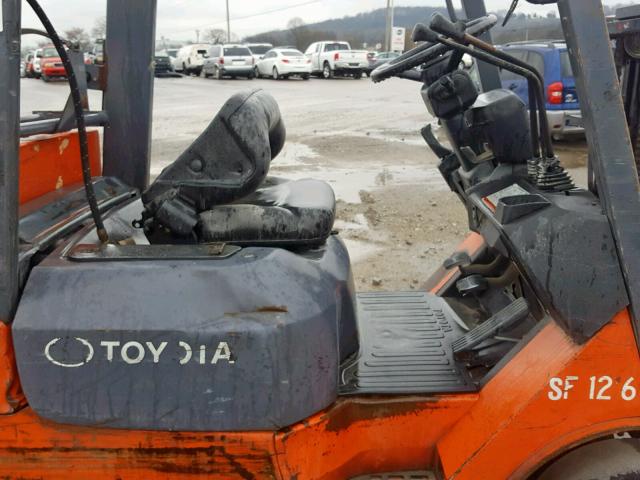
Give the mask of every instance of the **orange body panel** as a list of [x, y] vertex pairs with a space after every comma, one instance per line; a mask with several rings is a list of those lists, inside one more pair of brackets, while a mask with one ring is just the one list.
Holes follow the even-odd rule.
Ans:
[[[20, 205], [64, 186], [82, 181], [79, 144], [77, 132], [67, 132], [62, 134], [40, 136], [20, 143], [19, 201]], [[19, 382], [12, 343], [10, 326], [0, 322], [0, 414], [11, 413], [24, 406], [26, 402]], [[101, 175], [101, 162], [99, 136], [97, 130], [88, 131], [88, 143], [92, 175]]]
[[[41, 136], [36, 139], [20, 142], [20, 175], [19, 182], [20, 204], [24, 203], [69, 184], [77, 183], [82, 181], [82, 173], [80, 163], [80, 150], [77, 132], [73, 131], [49, 136]], [[88, 135], [88, 143], [92, 176], [101, 176], [101, 163], [99, 135], [97, 130], [89, 130]]]
[[273, 434], [269, 432], [260, 433], [226, 434], [133, 431], [101, 429], [60, 425], [40, 419], [28, 408], [13, 415], [0, 418], [0, 479], [45, 479], [49, 480], [90, 479], [96, 480], [131, 479], [148, 480], [193, 477], [213, 479], [236, 478], [277, 478], [271, 462], [273, 455]]
[[338, 402], [332, 409], [277, 436], [276, 446], [283, 479], [312, 480], [343, 480], [361, 474], [402, 470], [417, 470], [433, 463], [435, 444], [472, 406], [478, 397], [474, 394], [424, 397], [399, 397], [357, 398]]
[[[562, 451], [593, 438], [617, 431], [640, 428], [640, 394], [626, 401], [623, 397], [625, 381], [640, 392], [640, 362], [629, 315], [626, 309], [618, 315], [584, 346], [577, 346], [553, 321], [545, 326], [482, 390], [478, 401], [464, 418], [439, 442], [438, 448], [446, 478], [455, 479], [491, 479], [524, 478], [539, 466]], [[566, 398], [551, 400], [554, 393], [550, 387], [551, 378], [568, 379], [571, 386], [566, 392]], [[604, 383], [596, 382], [592, 391], [591, 377], [600, 378], [604, 376], [611, 377], [611, 385], [602, 396], [610, 399], [596, 399]]]
[[15, 412], [26, 404], [25, 398], [19, 381], [13, 346], [11, 338], [11, 330], [10, 326], [0, 321], [0, 414], [7, 414]]

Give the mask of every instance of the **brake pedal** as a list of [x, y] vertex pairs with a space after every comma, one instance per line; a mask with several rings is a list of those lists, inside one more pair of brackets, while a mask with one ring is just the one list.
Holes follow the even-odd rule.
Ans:
[[525, 318], [529, 313], [529, 307], [527, 301], [522, 297], [517, 299], [484, 322], [474, 328], [452, 343], [454, 353], [458, 353], [470, 350], [477, 345], [494, 336], [501, 330], [509, 327], [515, 323]]

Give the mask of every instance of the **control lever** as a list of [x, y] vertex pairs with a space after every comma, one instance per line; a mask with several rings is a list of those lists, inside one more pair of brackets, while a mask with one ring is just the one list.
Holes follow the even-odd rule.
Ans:
[[432, 151], [437, 157], [442, 159], [454, 153], [453, 151], [441, 144], [435, 136], [432, 128], [431, 124], [427, 124], [421, 131], [423, 138]]
[[[433, 31], [451, 38], [460, 43], [471, 45], [499, 59], [527, 70], [538, 78], [538, 83], [529, 81], [529, 77], [525, 76], [528, 80], [530, 107], [530, 121], [533, 134], [531, 139], [534, 143], [534, 156], [539, 157], [540, 153], [538, 135], [541, 135], [546, 152], [546, 158], [553, 158], [554, 154], [546, 112], [546, 104], [543, 87], [544, 81], [541, 75], [536, 69], [525, 62], [495, 48], [495, 46], [465, 32], [460, 30], [457, 24], [451, 22], [441, 14], [435, 13], [430, 24]], [[540, 133], [538, 129], [538, 123], [540, 127]], [[538, 107], [540, 112], [538, 117]]]
[[425, 25], [421, 23], [417, 23], [414, 28], [412, 35], [412, 40], [415, 42], [428, 42], [434, 44], [439, 42], [439, 36], [435, 32]]
[[[564, 191], [574, 188], [570, 175], [564, 170], [554, 152], [551, 140], [551, 135], [547, 117], [544, 84], [541, 74], [533, 67], [518, 59], [502, 51], [498, 50], [495, 46], [465, 32], [461, 35], [454, 24], [440, 14], [435, 14], [432, 20], [432, 25], [446, 35], [462, 38], [463, 42], [474, 46], [474, 49], [460, 43], [438, 37], [440, 42], [454, 49], [456, 44], [460, 50], [486, 62], [523, 76], [528, 79], [530, 104], [530, 117], [532, 134], [532, 143], [535, 159], [530, 162], [530, 174], [538, 187], [545, 190]], [[544, 159], [540, 159], [539, 153], [538, 120], [540, 127], [539, 133], [542, 140]], [[535, 115], [535, 103], [537, 103], [539, 111], [539, 116]], [[532, 98], [536, 98], [536, 102], [532, 102]]]
[[462, 252], [457, 252], [452, 255], [443, 262], [443, 266], [447, 271], [455, 267], [466, 267], [472, 264], [472, 260], [467, 252], [461, 251]]
[[[525, 77], [528, 81], [532, 83], [535, 92], [539, 92], [542, 96], [543, 88], [538, 76], [526, 68], [515, 65], [508, 60], [503, 60], [493, 53], [495, 52], [488, 53], [480, 49], [475, 49], [445, 37], [439, 35], [432, 30], [432, 34], [437, 41], [450, 48], [459, 50], [473, 57]], [[543, 99], [540, 103], [541, 98], [538, 94], [534, 95], [540, 106], [540, 112], [545, 114], [541, 116], [541, 123], [544, 116], [544, 123], [547, 127], [547, 133], [544, 137], [544, 153], [546, 158], [555, 158], [553, 150], [546, 120], [546, 108]], [[534, 153], [540, 151], [539, 138], [535, 131], [532, 137], [532, 145]], [[436, 26], [443, 25], [442, 19], [435, 22]], [[445, 22], [452, 23], [440, 15]], [[434, 19], [438, 19], [438, 14], [434, 14]], [[447, 26], [446, 31], [450, 32], [451, 28]], [[465, 33], [465, 40], [467, 36]]]

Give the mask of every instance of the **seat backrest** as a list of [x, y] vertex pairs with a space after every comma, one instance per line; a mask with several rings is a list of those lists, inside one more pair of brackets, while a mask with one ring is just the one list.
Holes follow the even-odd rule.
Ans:
[[147, 218], [152, 217], [168, 202], [176, 201], [191, 207], [198, 213], [218, 205], [232, 202], [253, 193], [267, 176], [271, 160], [280, 152], [284, 144], [286, 133], [276, 100], [264, 90], [254, 90], [236, 94], [229, 99], [203, 133], [182, 153], [178, 159], [166, 168], [142, 195]]

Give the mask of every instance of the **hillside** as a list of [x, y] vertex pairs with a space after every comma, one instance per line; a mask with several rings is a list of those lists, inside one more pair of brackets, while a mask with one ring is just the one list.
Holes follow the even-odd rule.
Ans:
[[[277, 45], [295, 45], [303, 51], [312, 42], [325, 39], [334, 39], [347, 40], [356, 48], [362, 48], [365, 43], [369, 49], [384, 41], [385, 17], [385, 9], [377, 9], [356, 15], [309, 24], [304, 24], [303, 19], [291, 19], [290, 24], [294, 27], [289, 29], [270, 31], [248, 37], [244, 40], [251, 42], [267, 42]], [[559, 20], [553, 13], [547, 16], [516, 14], [504, 28], [498, 25], [493, 32], [494, 42], [499, 43], [529, 39], [555, 39], [563, 37]], [[417, 22], [428, 22], [434, 12], [446, 13], [446, 8], [426, 7], [395, 7], [395, 26], [407, 28], [407, 37]], [[505, 12], [496, 12], [501, 19]], [[411, 44], [407, 40], [407, 48]]]

